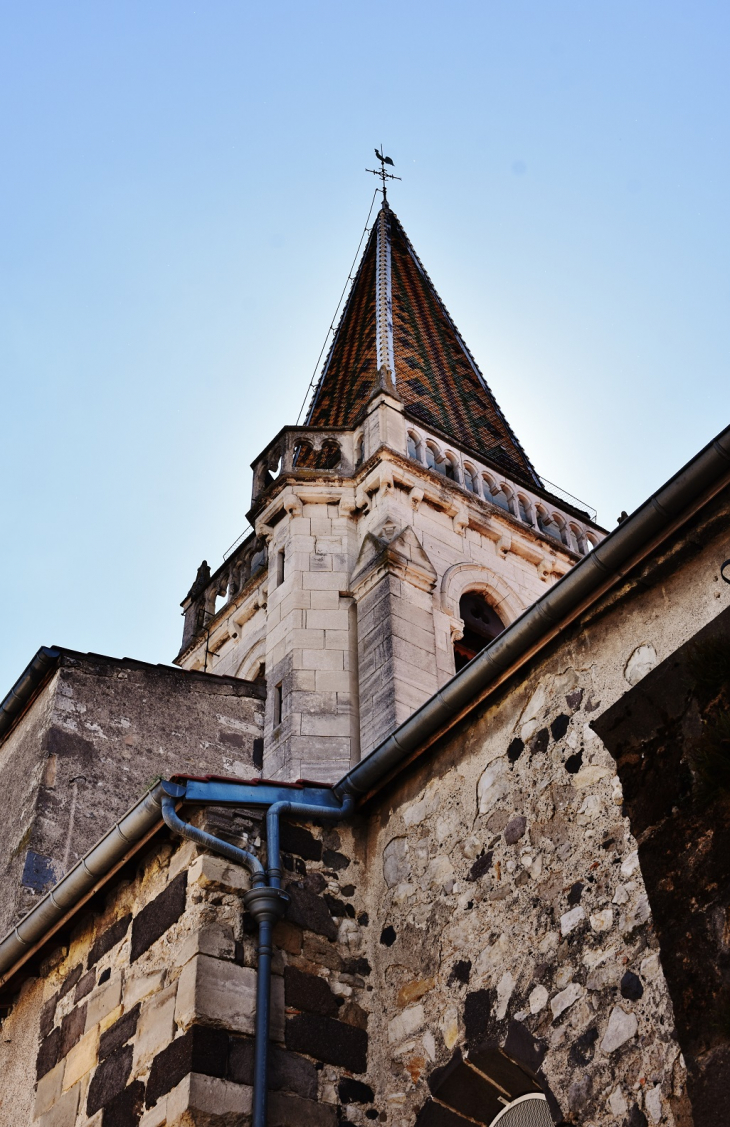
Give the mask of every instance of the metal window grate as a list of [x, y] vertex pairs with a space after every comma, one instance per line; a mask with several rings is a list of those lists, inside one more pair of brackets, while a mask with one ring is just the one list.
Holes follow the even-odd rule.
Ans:
[[553, 1121], [544, 1096], [533, 1093], [519, 1097], [501, 1112], [497, 1116], [492, 1122], [492, 1127], [518, 1127], [553, 1127]]

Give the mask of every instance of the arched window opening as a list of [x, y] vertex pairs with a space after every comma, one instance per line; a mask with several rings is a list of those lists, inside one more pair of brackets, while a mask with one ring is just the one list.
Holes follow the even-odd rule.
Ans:
[[364, 460], [364, 436], [360, 435], [357, 440], [356, 445], [355, 463], [356, 467], [360, 466]]
[[409, 458], [416, 461], [421, 461], [420, 452], [420, 444], [416, 435], [412, 432], [408, 432], [407, 439], [407, 453]]
[[440, 470], [439, 461], [441, 456], [435, 448], [430, 443], [426, 445], [426, 464], [428, 468], [439, 472]]
[[457, 673], [491, 641], [504, 630], [505, 625], [480, 591], [469, 591], [462, 596], [459, 605], [459, 613], [464, 623], [463, 637], [454, 643], [455, 664]]
[[341, 460], [341, 454], [339, 445], [334, 440], [325, 440], [320, 449], [317, 460], [317, 467], [323, 469], [331, 470], [336, 468], [339, 464]]
[[493, 503], [504, 510], [504, 511], [511, 512], [511, 510], [508, 495], [503, 485], [498, 485], [492, 493], [490, 498]]
[[529, 505], [526, 499], [518, 494], [517, 501], [518, 505], [519, 519], [524, 523], [530, 525], [531, 523], [529, 509]]
[[468, 464], [465, 464], [464, 469], [464, 487], [470, 492], [479, 495], [478, 475], [475, 469]]
[[294, 448], [293, 465], [294, 469], [312, 469], [316, 468], [315, 456], [311, 444], [305, 441], [296, 444]]
[[266, 667], [263, 661], [259, 665], [255, 675], [252, 679], [254, 684], [261, 685], [266, 685]]
[[549, 536], [562, 542], [560, 527], [554, 517], [544, 510], [539, 509], [537, 513], [538, 525], [540, 529], [544, 534]]
[[444, 459], [443, 464], [443, 473], [450, 480], [458, 482], [459, 478], [458, 469], [456, 461], [452, 455], [447, 454]]
[[586, 533], [585, 538], [585, 545], [584, 554], [588, 554], [598, 545], [598, 541], [591, 533]]

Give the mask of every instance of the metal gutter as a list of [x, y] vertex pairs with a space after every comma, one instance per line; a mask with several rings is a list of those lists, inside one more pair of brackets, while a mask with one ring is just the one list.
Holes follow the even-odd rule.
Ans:
[[352, 795], [355, 799], [363, 797], [480, 696], [491, 685], [513, 668], [521, 657], [607, 585], [621, 577], [626, 566], [632, 562], [642, 546], [667, 529], [698, 499], [730, 470], [730, 430], [730, 426], [723, 431], [550, 589], [372, 752], [351, 769], [334, 787], [335, 796]]
[[35, 655], [11, 690], [0, 704], [0, 740], [12, 726], [30, 702], [37, 690], [52, 670], [61, 654], [61, 650], [54, 647], [41, 647]]
[[0, 943], [0, 987], [7, 981], [9, 971], [32, 949], [34, 945], [68, 913], [129, 851], [138, 842], [161, 820], [162, 785], [158, 783], [100, 840], [8, 934]]

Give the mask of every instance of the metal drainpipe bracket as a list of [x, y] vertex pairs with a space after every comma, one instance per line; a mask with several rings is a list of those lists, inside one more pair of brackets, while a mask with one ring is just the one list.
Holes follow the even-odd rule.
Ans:
[[283, 917], [290, 900], [289, 894], [280, 889], [267, 886], [259, 886], [250, 889], [244, 893], [243, 900], [246, 910], [250, 912], [256, 923], [267, 922], [274, 924]]

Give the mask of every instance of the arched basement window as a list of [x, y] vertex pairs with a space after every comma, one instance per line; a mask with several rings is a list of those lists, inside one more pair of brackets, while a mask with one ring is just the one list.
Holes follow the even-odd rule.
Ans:
[[546, 1099], [542, 1094], [534, 1093], [528, 1093], [515, 1099], [491, 1121], [491, 1127], [546, 1127], [552, 1127], [553, 1121]]
[[454, 643], [455, 665], [457, 673], [463, 667], [492, 640], [504, 630], [504, 624], [481, 592], [469, 591], [462, 596], [459, 605], [459, 613], [464, 623], [464, 633], [462, 638]]

